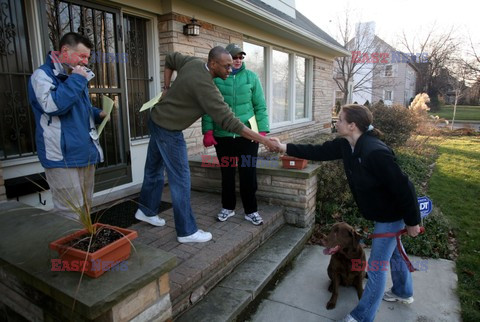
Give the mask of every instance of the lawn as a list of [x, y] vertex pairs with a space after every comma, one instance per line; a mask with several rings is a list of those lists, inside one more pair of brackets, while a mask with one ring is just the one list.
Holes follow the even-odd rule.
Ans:
[[[457, 106], [455, 120], [463, 120], [476, 121], [480, 121], [480, 106], [465, 106]], [[448, 120], [452, 120], [453, 114], [453, 105], [445, 105], [440, 108], [440, 111], [436, 112], [430, 113], [429, 114], [443, 118]]]
[[457, 243], [458, 251], [458, 257], [456, 261], [458, 280], [458, 293], [461, 304], [463, 321], [480, 321], [480, 230], [478, 216], [478, 212], [480, 208], [480, 136], [473, 137], [447, 137], [437, 142], [439, 156], [436, 162], [435, 169], [429, 181], [429, 195], [432, 199], [435, 207], [439, 207], [452, 226]]

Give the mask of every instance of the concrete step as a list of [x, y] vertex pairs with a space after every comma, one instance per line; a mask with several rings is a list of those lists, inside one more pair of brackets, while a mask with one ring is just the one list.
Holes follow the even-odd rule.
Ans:
[[[178, 256], [179, 264], [170, 273], [171, 298], [174, 317], [189, 309], [199, 301], [223, 279], [227, 276], [241, 263], [285, 224], [284, 211], [283, 207], [268, 205], [259, 203], [259, 211], [264, 221], [264, 225], [256, 226], [245, 220], [243, 210], [239, 210], [235, 216], [230, 218], [225, 222], [220, 223], [212, 213], [206, 217], [199, 219], [199, 221], [211, 220], [213, 225], [207, 228], [214, 236], [213, 240], [204, 244], [181, 245], [177, 248], [169, 251]], [[195, 254], [182, 260], [183, 251], [190, 251], [193, 247], [198, 247]]]
[[190, 309], [176, 318], [176, 322], [188, 322], [192, 321], [199, 322], [203, 321], [207, 322], [233, 321], [260, 293], [277, 272], [294, 258], [302, 249], [312, 232], [311, 228], [299, 228], [289, 225], [285, 225], [249, 256], [248, 258], [234, 269], [233, 272], [226, 277], [217, 285], [200, 301]]

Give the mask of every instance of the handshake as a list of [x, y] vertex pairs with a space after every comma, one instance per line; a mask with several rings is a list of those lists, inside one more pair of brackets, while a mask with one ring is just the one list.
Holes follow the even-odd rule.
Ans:
[[[264, 140], [258, 141], [261, 143], [266, 146], [267, 150], [270, 152], [278, 152], [285, 153], [286, 151], [286, 144], [281, 143], [279, 139], [275, 137], [268, 138], [264, 137], [266, 136], [266, 132], [260, 132], [258, 133], [262, 138]], [[213, 135], [213, 130], [210, 130], [204, 133], [203, 143], [205, 147], [208, 147], [216, 145], [217, 143]]]
[[274, 137], [270, 137], [268, 142], [263, 143], [270, 152], [273, 152], [286, 153], [287, 147], [287, 145], [281, 142], [278, 138]]

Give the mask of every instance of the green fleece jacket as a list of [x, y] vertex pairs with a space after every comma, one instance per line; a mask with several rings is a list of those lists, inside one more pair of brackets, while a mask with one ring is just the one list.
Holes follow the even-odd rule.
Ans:
[[224, 103], [223, 97], [215, 85], [204, 61], [197, 57], [185, 56], [176, 52], [167, 55], [165, 61], [165, 66], [173, 70], [177, 70], [177, 76], [171, 87], [161, 99], [152, 109], [151, 115], [153, 122], [159, 126], [168, 130], [175, 130], [180, 131], [187, 128], [205, 114], [209, 114], [215, 122], [228, 131], [239, 133], [244, 129], [245, 125], [238, 120], [225, 102]]
[[[219, 78], [215, 78], [214, 81], [222, 94], [226, 103], [229, 105], [236, 117], [238, 117], [243, 124], [250, 127], [248, 120], [255, 115], [259, 132], [269, 132], [269, 124], [266, 104], [263, 90], [259, 78], [254, 72], [247, 70], [244, 62], [242, 66], [235, 75], [231, 74], [226, 80]], [[202, 134], [212, 129], [216, 137], [235, 137], [237, 134], [226, 131], [208, 115], [202, 116]]]

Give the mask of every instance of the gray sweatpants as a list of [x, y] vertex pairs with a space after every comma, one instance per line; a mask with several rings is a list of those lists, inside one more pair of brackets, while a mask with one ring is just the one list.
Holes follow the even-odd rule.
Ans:
[[90, 166], [78, 168], [57, 168], [45, 169], [46, 178], [51, 190], [54, 209], [56, 213], [70, 219], [78, 220], [79, 216], [78, 211], [84, 211], [85, 203], [90, 208], [92, 204], [94, 181], [95, 165], [90, 165]]

